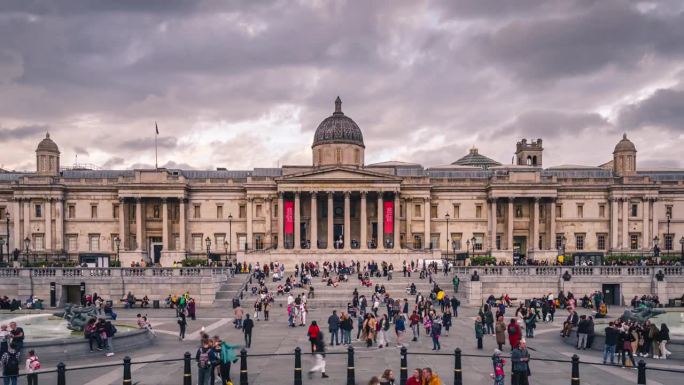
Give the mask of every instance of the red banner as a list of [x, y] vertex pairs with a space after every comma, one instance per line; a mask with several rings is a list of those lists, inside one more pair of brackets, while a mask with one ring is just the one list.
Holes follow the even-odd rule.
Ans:
[[284, 230], [285, 234], [294, 234], [294, 201], [284, 201]]
[[389, 201], [384, 201], [384, 221], [383, 228], [384, 234], [394, 234], [394, 209], [393, 202]]

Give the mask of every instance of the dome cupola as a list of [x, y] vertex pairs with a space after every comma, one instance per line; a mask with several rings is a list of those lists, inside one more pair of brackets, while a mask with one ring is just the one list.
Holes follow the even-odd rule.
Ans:
[[613, 171], [616, 176], [621, 176], [632, 175], [636, 173], [636, 155], [637, 151], [633, 142], [628, 139], [626, 134], [623, 134], [623, 137], [614, 148], [613, 157]]
[[45, 137], [38, 145], [36, 149], [36, 170], [39, 175], [49, 175], [53, 176], [58, 175], [60, 168], [60, 152], [57, 145], [50, 137], [48, 132]]
[[314, 166], [342, 165], [363, 166], [364, 152], [365, 147], [361, 130], [354, 121], [343, 113], [341, 108], [342, 102], [339, 96], [335, 99], [335, 109], [332, 115], [323, 120], [316, 129], [312, 146]]

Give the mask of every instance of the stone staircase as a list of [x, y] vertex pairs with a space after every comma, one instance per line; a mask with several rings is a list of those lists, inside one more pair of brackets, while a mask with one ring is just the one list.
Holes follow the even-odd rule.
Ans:
[[228, 277], [226, 281], [222, 282], [215, 294], [214, 307], [227, 308], [232, 308], [232, 299], [239, 296], [242, 289], [249, 280], [250, 274], [237, 274], [232, 278]]

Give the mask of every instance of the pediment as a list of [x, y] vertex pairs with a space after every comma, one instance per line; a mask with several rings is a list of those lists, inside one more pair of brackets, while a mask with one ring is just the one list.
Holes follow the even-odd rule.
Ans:
[[341, 167], [336, 167], [332, 168], [321, 169], [288, 175], [277, 180], [283, 182], [308, 181], [313, 181], [356, 182], [400, 182], [402, 178], [367, 170]]

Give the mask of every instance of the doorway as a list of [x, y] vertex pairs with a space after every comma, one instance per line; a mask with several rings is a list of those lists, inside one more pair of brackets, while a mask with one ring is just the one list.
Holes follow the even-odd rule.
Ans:
[[334, 242], [334, 248], [339, 248], [343, 241], [344, 237], [344, 225], [342, 224], [334, 224], [333, 226]]
[[513, 236], [513, 256], [514, 260], [518, 260], [520, 258], [524, 258], [526, 253], [527, 247], [527, 237], [523, 236]]
[[81, 298], [80, 285], [62, 285], [62, 295], [58, 305], [63, 306], [66, 304], [70, 304], [79, 305], [81, 304]]
[[611, 305], [618, 306], [622, 305], [621, 296], [620, 284], [602, 284], [602, 291], [605, 303], [609, 306]]
[[149, 238], [150, 246], [150, 250], [152, 251], [151, 256], [152, 261], [155, 265], [160, 263], [161, 255], [162, 247], [163, 249], [162, 242], [162, 238], [160, 237], [151, 237]]

